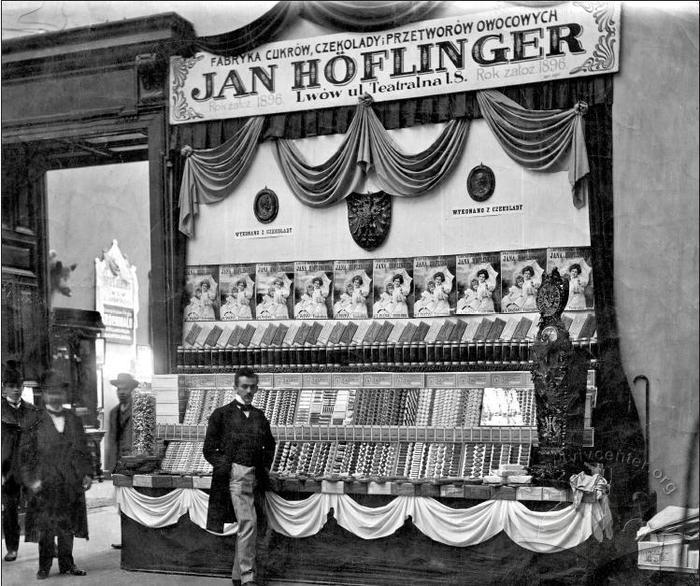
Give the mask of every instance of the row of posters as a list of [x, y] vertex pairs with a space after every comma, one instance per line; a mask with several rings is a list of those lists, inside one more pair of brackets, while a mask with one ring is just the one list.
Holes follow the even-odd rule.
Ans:
[[240, 320], [403, 318], [536, 311], [536, 295], [544, 272], [556, 267], [569, 283], [567, 310], [589, 309], [593, 307], [593, 283], [589, 248], [553, 248], [460, 255], [364, 260], [192, 266], [186, 269], [185, 321]]

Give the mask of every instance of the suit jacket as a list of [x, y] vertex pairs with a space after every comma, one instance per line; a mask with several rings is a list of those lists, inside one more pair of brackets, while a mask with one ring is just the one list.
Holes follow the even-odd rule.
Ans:
[[11, 486], [17, 486], [21, 485], [20, 466], [20, 447], [21, 435], [35, 423], [39, 412], [35, 406], [22, 400], [18, 408], [14, 409], [4, 397], [0, 402], [1, 407], [2, 429], [1, 435], [2, 447], [2, 474], [6, 482], [6, 489]]
[[86, 502], [82, 482], [84, 476], [92, 476], [94, 468], [83, 427], [79, 418], [70, 411], [64, 411], [65, 423], [63, 433], [59, 433], [46, 410], [40, 410], [35, 425], [22, 435], [21, 448], [22, 478], [27, 487], [37, 480], [43, 482], [40, 490], [32, 495], [29, 501], [25, 523], [26, 541], [37, 541], [42, 532], [55, 530], [60, 527], [77, 537], [88, 538]]
[[229, 490], [230, 472], [232, 462], [255, 467], [259, 490], [265, 490], [268, 479], [267, 474], [274, 458], [275, 441], [271, 433], [270, 425], [263, 412], [253, 406], [247, 418], [234, 401], [215, 410], [209, 420], [203, 448], [203, 456], [213, 467], [212, 482], [209, 501], [207, 530], [222, 533], [224, 523], [236, 521]]
[[118, 421], [120, 410], [120, 404], [109, 411], [109, 426], [107, 434], [105, 461], [105, 469], [111, 472], [113, 472], [120, 458], [131, 453], [132, 441], [132, 434], [133, 430], [131, 416], [131, 409], [126, 409], [126, 420], [121, 432], [121, 436], [118, 438]]

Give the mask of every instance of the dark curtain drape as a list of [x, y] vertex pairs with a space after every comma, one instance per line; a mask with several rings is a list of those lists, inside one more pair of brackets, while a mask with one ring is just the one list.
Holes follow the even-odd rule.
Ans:
[[[186, 257], [188, 239], [179, 229], [179, 208], [173, 208], [167, 219], [167, 229], [170, 234], [166, 235], [171, 244], [172, 256], [168, 261], [170, 265], [169, 269], [172, 280], [169, 284], [171, 288], [170, 294], [173, 300], [171, 305], [174, 315], [172, 319], [170, 331], [172, 336], [170, 343], [173, 349], [171, 353], [171, 372], [175, 372], [175, 347], [181, 343], [182, 337], [183, 322], [182, 318], [185, 306], [185, 296], [184, 296]], [[178, 151], [170, 151], [167, 166], [167, 189], [171, 190], [170, 201], [177, 202], [183, 175], [185, 159]]]
[[[423, 124], [444, 122], [454, 118], [480, 119], [481, 113], [476, 100], [476, 91], [452, 94], [374, 103], [373, 109], [384, 128], [389, 130]], [[527, 109], [569, 109], [581, 100], [590, 106], [612, 102], [612, 75], [593, 77], [501, 88], [497, 90]], [[347, 132], [357, 106], [350, 106], [267, 116], [262, 140], [278, 138], [294, 139]], [[172, 149], [178, 149], [188, 145], [195, 149], [210, 148], [218, 146], [236, 134], [248, 118], [235, 118], [186, 124], [171, 125], [170, 138]]]
[[614, 253], [613, 157], [612, 98], [608, 104], [600, 104], [590, 107], [587, 113], [585, 135], [590, 167], [589, 184], [589, 214], [599, 357], [597, 403], [593, 415], [593, 425], [595, 429], [595, 448], [608, 469], [612, 483], [611, 508], [618, 521], [624, 522], [632, 516], [633, 493], [637, 491], [647, 491], [647, 464], [643, 461], [645, 443], [637, 410], [628, 381], [622, 366], [619, 343], [613, 283], [614, 271], [613, 257]]
[[206, 51], [219, 55], [228, 56], [237, 56], [256, 48], [265, 43], [273, 42], [280, 33], [285, 30], [292, 19], [296, 17], [301, 3], [284, 1], [277, 3], [268, 11], [251, 23], [238, 29], [225, 33], [197, 38], [193, 44], [197, 50]]
[[327, 27], [336, 28], [343, 31], [362, 32], [383, 30], [401, 26], [408, 23], [429, 18], [431, 13], [439, 6], [440, 2], [425, 0], [415, 0], [411, 2], [406, 2], [402, 0], [368, 0], [360, 1], [354, 0], [316, 1], [308, 0], [301, 3], [301, 17]]

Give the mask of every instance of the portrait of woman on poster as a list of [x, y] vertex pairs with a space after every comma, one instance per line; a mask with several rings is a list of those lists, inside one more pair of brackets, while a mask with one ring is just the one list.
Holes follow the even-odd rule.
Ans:
[[429, 317], [434, 315], [435, 305], [435, 281], [429, 280], [426, 284], [426, 289], [421, 294], [421, 298], [415, 303], [414, 312], [416, 316], [420, 316]]
[[390, 316], [395, 318], [408, 317], [408, 307], [406, 301], [406, 297], [409, 293], [408, 288], [404, 286], [404, 277], [400, 274], [395, 274], [392, 279], [393, 290], [392, 291], [392, 306], [390, 310]]
[[523, 293], [524, 277], [521, 275], [516, 275], [515, 284], [510, 287], [508, 295], [505, 296], [503, 300], [503, 307], [506, 312], [517, 312], [521, 311], [524, 301]]
[[463, 297], [458, 300], [456, 311], [459, 314], [465, 314], [476, 313], [478, 305], [477, 293], [479, 282], [477, 279], [472, 279], [469, 286], [464, 290]]
[[201, 305], [201, 319], [206, 320], [215, 320], [214, 302], [216, 298], [216, 283], [212, 285], [211, 280], [205, 279], [200, 282], [199, 286], [201, 290], [201, 297], [200, 301]]
[[523, 300], [522, 309], [524, 311], [537, 311], [536, 298], [537, 292], [541, 283], [535, 277], [534, 269], [528, 265], [523, 268], [521, 272], [524, 280], [522, 291]]
[[435, 305], [433, 315], [438, 316], [447, 316], [450, 314], [449, 299], [450, 288], [445, 281], [445, 277], [442, 272], [438, 272], [433, 275], [433, 279], [435, 287], [434, 297], [435, 301]]
[[313, 312], [312, 308], [313, 304], [313, 286], [310, 282], [306, 287], [306, 288], [299, 301], [294, 305], [294, 316], [298, 319], [309, 319], [313, 317]]
[[238, 315], [238, 319], [245, 320], [252, 319], [252, 313], [250, 303], [253, 294], [252, 290], [248, 289], [248, 284], [243, 278], [236, 282], [236, 298], [239, 306]]
[[574, 310], [579, 309], [586, 309], [586, 301], [584, 293], [588, 281], [582, 274], [581, 267], [579, 263], [574, 263], [568, 268], [569, 276], [569, 297], [566, 309]]
[[489, 283], [489, 272], [485, 269], [480, 269], [477, 273], [478, 284], [476, 292], [477, 303], [476, 308], [476, 313], [491, 313], [495, 311], [493, 299], [492, 295], [495, 288], [495, 283]]
[[201, 302], [202, 292], [200, 287], [196, 287], [193, 292], [193, 294], [190, 299], [189, 303], [186, 307], [184, 313], [185, 317], [185, 321], [194, 321], [202, 319], [201, 315], [201, 311], [202, 307]]
[[226, 296], [225, 301], [221, 307], [220, 314], [222, 320], [234, 320], [238, 319], [239, 306], [237, 300], [235, 291], [232, 289], [230, 294]]
[[368, 291], [363, 279], [360, 275], [355, 275], [352, 280], [352, 287], [350, 313], [352, 318], [367, 318], [368, 314], [366, 302]]
[[381, 294], [378, 301], [373, 305], [373, 317], [390, 317], [392, 310], [392, 300], [394, 287], [392, 281], [385, 284], [385, 289]]
[[350, 317], [350, 307], [352, 303], [352, 298], [353, 286], [351, 282], [346, 283], [344, 292], [340, 295], [340, 299], [334, 304], [333, 309], [334, 317], [339, 318], [345, 318]]
[[273, 280], [273, 281], [270, 287], [270, 296], [272, 300], [271, 314], [273, 319], [289, 319], [289, 314], [286, 301], [289, 296], [289, 290], [284, 285], [283, 281], [278, 277]]
[[311, 293], [311, 313], [314, 318], [325, 319], [329, 316], [328, 315], [326, 303], [326, 299], [328, 295], [328, 289], [324, 287], [323, 280], [319, 277], [314, 277], [311, 283], [312, 288]]

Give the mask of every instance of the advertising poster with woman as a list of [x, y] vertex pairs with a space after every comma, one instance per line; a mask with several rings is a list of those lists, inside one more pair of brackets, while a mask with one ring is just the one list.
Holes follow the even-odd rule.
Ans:
[[293, 316], [294, 298], [293, 282], [294, 278], [294, 262], [280, 263], [256, 264], [256, 308], [255, 313], [256, 319], [265, 320], [289, 319]]
[[517, 251], [501, 252], [502, 290], [502, 299], [501, 304], [503, 312], [537, 312], [536, 296], [542, 281], [542, 277], [547, 261], [547, 249], [532, 249]]
[[332, 316], [333, 301], [333, 261], [323, 262], [295, 262], [295, 269], [294, 288], [295, 294], [294, 319], [327, 319]]
[[252, 320], [255, 312], [255, 288], [256, 266], [252, 264], [235, 264], [233, 265], [223, 265], [219, 267], [220, 287], [220, 319], [225, 321]]
[[414, 317], [448, 316], [454, 314], [456, 305], [455, 256], [439, 256], [437, 257], [418, 257], [414, 259], [415, 298]]
[[218, 280], [218, 266], [214, 265], [206, 266], [193, 266], [185, 268], [185, 306], [183, 314], [184, 321], [214, 321], [219, 319]]
[[456, 260], [457, 296], [456, 314], [480, 314], [501, 312], [501, 265], [499, 252], [493, 252], [470, 255], [457, 255]]
[[558, 248], [548, 249], [547, 264], [547, 273], [551, 272], [552, 268], [557, 268], [560, 274], [564, 279], [568, 279], [569, 295], [565, 310], [573, 310], [592, 309], [594, 305], [594, 296], [591, 254], [590, 248], [578, 247], [576, 248]]
[[356, 261], [334, 261], [334, 294], [333, 317], [337, 319], [360, 319], [372, 317], [372, 286], [373, 260], [358, 260]]
[[407, 318], [413, 315], [414, 298], [413, 289], [413, 259], [383, 259], [374, 261], [373, 270], [374, 281], [373, 294], [373, 318]]

